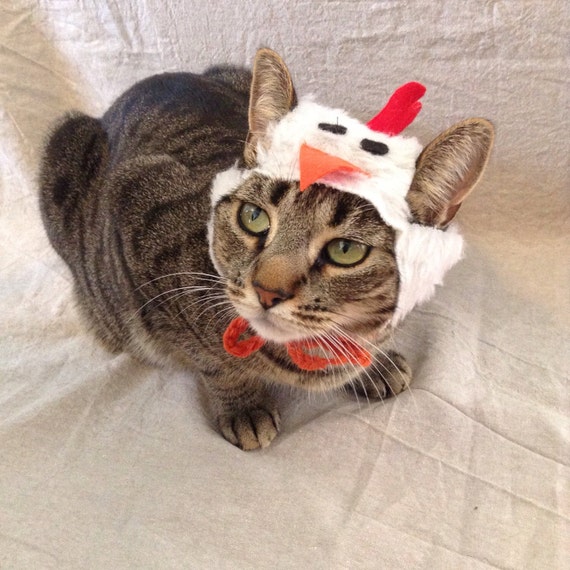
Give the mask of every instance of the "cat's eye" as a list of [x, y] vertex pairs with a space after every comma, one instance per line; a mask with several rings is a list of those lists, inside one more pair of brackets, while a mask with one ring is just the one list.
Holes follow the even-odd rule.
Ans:
[[244, 203], [239, 212], [239, 218], [240, 226], [247, 232], [253, 235], [258, 236], [266, 234], [270, 227], [270, 220], [266, 211], [251, 203]]
[[356, 265], [364, 260], [370, 251], [370, 247], [364, 244], [354, 241], [340, 238], [342, 239], [335, 239], [328, 243], [325, 248], [327, 257], [330, 262], [336, 265], [347, 267]]

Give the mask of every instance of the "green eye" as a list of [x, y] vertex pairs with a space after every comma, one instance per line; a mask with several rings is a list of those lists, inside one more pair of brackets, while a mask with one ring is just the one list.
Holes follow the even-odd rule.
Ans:
[[247, 232], [255, 236], [266, 234], [270, 227], [270, 222], [268, 214], [264, 210], [253, 204], [249, 203], [242, 204], [239, 214], [239, 221], [242, 228]]
[[367, 255], [370, 249], [370, 247], [361, 243], [344, 239], [335, 239], [328, 243], [326, 247], [326, 253], [329, 261], [336, 265], [348, 267], [355, 265], [363, 261]]

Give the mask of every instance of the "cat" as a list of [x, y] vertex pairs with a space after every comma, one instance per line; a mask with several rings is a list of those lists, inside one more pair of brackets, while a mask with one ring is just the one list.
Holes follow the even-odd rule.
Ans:
[[[439, 245], [431, 252], [403, 250], [404, 236], [426, 230], [434, 239], [455, 241], [453, 258], [444, 269], [460, 257], [460, 241], [450, 222], [484, 171], [493, 141], [493, 126], [485, 119], [469, 119], [449, 128], [422, 151], [415, 139], [385, 138], [340, 112], [298, 100], [289, 71], [279, 55], [265, 47], [256, 53], [253, 71], [231, 66], [215, 66], [202, 74], [168, 73], [147, 78], [126, 91], [99, 120], [79, 113], [66, 116], [48, 137], [40, 171], [40, 207], [49, 241], [71, 270], [78, 306], [99, 340], [112, 352], [124, 351], [158, 365], [175, 362], [197, 377], [204, 392], [207, 410], [224, 438], [245, 451], [268, 446], [280, 430], [280, 414], [270, 388], [273, 382], [318, 391], [348, 386], [368, 398], [384, 398], [402, 392], [411, 382], [411, 370], [402, 355], [380, 348], [404, 313], [429, 293], [416, 293], [416, 278], [404, 266], [437, 264]], [[313, 111], [329, 119], [310, 127], [320, 149], [302, 144], [302, 151], [336, 163], [323, 175], [315, 174], [301, 193], [295, 145], [279, 135], [310, 124]], [[375, 197], [352, 189], [371, 181], [378, 163], [380, 174], [395, 167], [392, 177], [402, 188], [387, 187], [383, 204], [390, 202], [390, 191], [401, 194], [400, 212], [374, 203]], [[347, 147], [351, 133], [362, 149], [343, 161], [326, 152]], [[401, 164], [394, 166], [381, 156], [401, 145]], [[412, 300], [401, 315], [405, 288]]]

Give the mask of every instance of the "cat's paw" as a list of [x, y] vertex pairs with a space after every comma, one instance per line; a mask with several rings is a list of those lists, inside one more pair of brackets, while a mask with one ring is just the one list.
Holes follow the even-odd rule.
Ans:
[[218, 417], [218, 423], [221, 433], [229, 442], [243, 450], [248, 451], [267, 447], [278, 434], [280, 425], [280, 416], [277, 408], [256, 407], [231, 414], [224, 414]]
[[384, 399], [398, 394], [408, 388], [412, 379], [412, 371], [403, 356], [393, 351], [388, 351], [376, 357], [373, 365], [369, 368], [355, 380], [352, 381], [352, 385], [357, 395], [370, 399]]

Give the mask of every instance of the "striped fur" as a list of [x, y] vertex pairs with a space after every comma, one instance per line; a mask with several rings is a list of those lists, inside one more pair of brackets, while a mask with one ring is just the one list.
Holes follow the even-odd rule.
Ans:
[[[100, 120], [78, 114], [66, 117], [49, 138], [42, 165], [40, 201], [44, 223], [52, 245], [70, 267], [79, 305], [98, 338], [112, 351], [128, 351], [135, 356], [159, 364], [175, 361], [199, 376], [213, 418], [225, 438], [246, 450], [269, 444], [279, 429], [279, 414], [268, 387], [273, 381], [318, 391], [352, 384], [371, 397], [381, 397], [405, 388], [411, 376], [404, 362], [375, 350], [376, 363], [366, 371], [348, 366], [310, 372], [300, 371], [289, 358], [282, 344], [270, 343], [244, 361], [224, 353], [221, 335], [232, 318], [249, 309], [260, 312], [251, 284], [260, 275], [274, 287], [293, 287], [295, 296], [279, 308], [294, 334], [344, 334], [360, 340], [369, 349], [382, 341], [394, 311], [398, 290], [398, 274], [394, 254], [394, 233], [364, 199], [319, 185], [301, 194], [296, 183], [254, 175], [237, 192], [218, 200], [211, 232], [211, 248], [224, 271], [221, 277], [211, 260], [207, 226], [212, 214], [210, 190], [214, 177], [241, 159], [248, 132], [248, 101], [249, 71], [218, 67], [203, 75], [167, 74], [147, 79], [127, 91]], [[353, 239], [372, 245], [371, 254], [357, 267], [344, 269], [322, 262], [322, 247], [335, 236]], [[251, 201], [268, 211], [272, 220], [271, 233], [263, 240], [247, 235], [237, 223], [237, 210], [244, 201]], [[383, 375], [402, 379], [384, 383]]]

